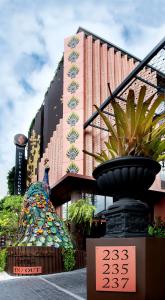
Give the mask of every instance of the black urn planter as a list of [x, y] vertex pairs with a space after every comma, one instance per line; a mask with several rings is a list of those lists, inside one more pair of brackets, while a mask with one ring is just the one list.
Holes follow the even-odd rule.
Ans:
[[142, 196], [150, 187], [153, 183], [157, 174], [160, 171], [161, 167], [159, 163], [149, 158], [143, 157], [133, 157], [130, 156], [126, 157], [122, 157], [110, 160], [98, 166], [93, 172], [93, 176], [97, 181], [99, 188], [107, 194], [115, 196], [119, 200], [109, 207], [105, 214], [107, 225], [106, 236], [117, 237], [147, 236], [148, 218], [149, 209], [146, 203], [144, 203], [140, 200]]

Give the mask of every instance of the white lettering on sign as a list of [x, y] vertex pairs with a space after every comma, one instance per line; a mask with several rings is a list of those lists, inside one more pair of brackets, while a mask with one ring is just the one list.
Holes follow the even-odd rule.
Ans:
[[42, 274], [42, 266], [29, 267], [25, 267], [15, 266], [13, 268], [13, 273], [16, 274]]

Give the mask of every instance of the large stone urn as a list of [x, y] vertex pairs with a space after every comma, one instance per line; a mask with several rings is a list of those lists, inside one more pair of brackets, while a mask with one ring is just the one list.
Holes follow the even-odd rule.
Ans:
[[100, 190], [109, 195], [115, 196], [116, 201], [113, 205], [109, 207], [105, 214], [107, 223], [106, 232], [106, 237], [126, 237], [147, 236], [149, 208], [147, 204], [141, 201], [143, 196], [153, 183], [158, 172], [160, 171], [161, 167], [159, 163], [149, 158], [143, 157], [133, 157], [129, 156], [127, 157], [122, 157], [110, 160], [101, 164], [93, 171], [93, 175], [96, 180]]

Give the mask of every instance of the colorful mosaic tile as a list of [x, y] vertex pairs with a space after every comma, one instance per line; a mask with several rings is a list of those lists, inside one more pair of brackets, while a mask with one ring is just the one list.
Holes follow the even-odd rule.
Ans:
[[79, 119], [79, 116], [77, 114], [73, 113], [71, 114], [70, 114], [68, 118], [67, 123], [72, 126], [75, 126]]
[[71, 160], [75, 160], [76, 156], [78, 156], [79, 152], [79, 150], [74, 146], [70, 147], [70, 148], [67, 152], [67, 154], [66, 154], [69, 159]]
[[75, 78], [79, 71], [78, 67], [74, 66], [72, 66], [68, 72], [68, 76], [73, 79], [74, 78]]
[[78, 173], [79, 169], [77, 165], [75, 163], [71, 163], [68, 167], [66, 171], [68, 173], [76, 173], [74, 174]]
[[68, 102], [68, 107], [71, 109], [75, 109], [77, 106], [79, 102], [78, 98], [74, 97], [72, 97]]
[[67, 139], [72, 145], [72, 143], [76, 143], [75, 142], [78, 138], [79, 137], [79, 133], [74, 129], [70, 129], [72, 130], [68, 133], [67, 138]]
[[78, 38], [74, 36], [75, 37], [72, 37], [68, 43], [68, 47], [73, 48], [75, 48], [79, 42], [79, 39]]
[[78, 60], [79, 54], [79, 53], [75, 51], [71, 52], [71, 53], [68, 58], [69, 61], [73, 63], [74, 62], [76, 62], [77, 58]]
[[68, 90], [71, 94], [75, 93], [78, 88], [79, 88], [79, 84], [77, 82], [73, 81], [72, 81], [70, 85], [68, 86]]
[[20, 218], [19, 225], [19, 229], [22, 234], [16, 245], [17, 246], [35, 246], [52, 247], [66, 249], [73, 248], [70, 236], [66, 227], [62, 219], [57, 215], [54, 207], [49, 199], [49, 196], [43, 182], [37, 182], [32, 184], [25, 195], [24, 200], [24, 204]]

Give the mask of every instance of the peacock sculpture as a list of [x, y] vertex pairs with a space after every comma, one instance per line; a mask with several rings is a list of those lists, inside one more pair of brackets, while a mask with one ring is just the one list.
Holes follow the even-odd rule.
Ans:
[[18, 246], [51, 246], [57, 248], [65, 248], [63, 249], [73, 248], [73, 246], [69, 234], [65, 225], [61, 218], [56, 214], [54, 207], [49, 199], [49, 195], [43, 183], [44, 182], [36, 182], [31, 185], [25, 195], [24, 206], [21, 214], [20, 223], [20, 229], [21, 237], [19, 241]]

